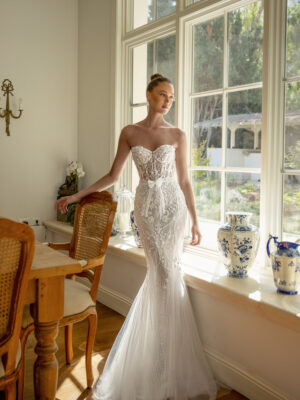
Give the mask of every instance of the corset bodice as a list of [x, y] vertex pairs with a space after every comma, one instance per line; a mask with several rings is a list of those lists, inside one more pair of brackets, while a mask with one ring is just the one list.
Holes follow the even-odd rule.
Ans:
[[152, 151], [142, 146], [135, 146], [131, 147], [133, 158], [139, 174], [140, 180], [156, 180], [160, 178], [176, 178], [175, 153], [175, 146], [167, 144], [164, 144]]

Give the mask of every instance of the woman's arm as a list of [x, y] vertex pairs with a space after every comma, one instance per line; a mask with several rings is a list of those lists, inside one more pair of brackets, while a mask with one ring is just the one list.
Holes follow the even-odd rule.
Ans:
[[61, 213], [65, 213], [69, 204], [80, 201], [84, 197], [91, 193], [104, 190], [116, 183], [119, 179], [130, 151], [130, 147], [127, 141], [127, 132], [128, 130], [126, 126], [121, 132], [119, 139], [117, 151], [115, 158], [110, 171], [94, 183], [88, 187], [84, 189], [73, 195], [69, 196], [63, 197], [56, 201], [54, 208], [57, 209], [58, 207]]
[[195, 202], [191, 184], [188, 176], [187, 157], [187, 143], [186, 136], [185, 132], [179, 130], [178, 141], [178, 146], [176, 152], [176, 165], [178, 180], [180, 186], [184, 194], [188, 210], [191, 218], [192, 224], [192, 229], [191, 227], [192, 235], [192, 239], [190, 243], [192, 245], [198, 245], [201, 240], [201, 236], [200, 230], [198, 224], [197, 216], [195, 206]]

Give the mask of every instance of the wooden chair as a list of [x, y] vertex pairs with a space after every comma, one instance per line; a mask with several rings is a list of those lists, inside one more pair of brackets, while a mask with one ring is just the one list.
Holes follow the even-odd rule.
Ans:
[[92, 364], [91, 360], [97, 325], [96, 298], [99, 283], [112, 226], [117, 206], [117, 202], [113, 200], [112, 194], [107, 191], [93, 193], [82, 199], [76, 208], [73, 235], [70, 243], [49, 243], [50, 247], [57, 250], [69, 250], [69, 256], [78, 260], [86, 260], [86, 264], [83, 268], [83, 272], [75, 275], [86, 278], [90, 281], [91, 285], [90, 289], [81, 283], [76, 281], [74, 276], [70, 276], [65, 281], [65, 297], [64, 316], [59, 325], [65, 327], [65, 341], [66, 363], [70, 364], [73, 358], [72, 333], [73, 324], [82, 320], [88, 317], [88, 334], [86, 348], [86, 365], [87, 387], [92, 387], [93, 381]]
[[20, 340], [20, 334], [23, 310], [27, 289], [28, 280], [34, 252], [34, 232], [29, 226], [12, 221], [4, 218], [0, 218], [0, 390], [5, 392], [5, 396], [6, 400], [16, 400], [16, 382], [19, 378], [19, 373], [22, 362], [22, 356]]

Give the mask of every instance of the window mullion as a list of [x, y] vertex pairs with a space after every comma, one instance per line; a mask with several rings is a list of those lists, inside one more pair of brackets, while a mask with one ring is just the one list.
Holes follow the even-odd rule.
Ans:
[[285, 23], [284, 0], [280, 0], [275, 2], [271, 0], [264, 0], [264, 15], [263, 80], [262, 103], [262, 163], [261, 167], [262, 171], [261, 176], [261, 242], [265, 243], [269, 233], [281, 237], [282, 215], [282, 176], [281, 172], [282, 164], [283, 132], [283, 122], [284, 86], [282, 82], [284, 70], [284, 31]]
[[224, 31], [223, 54], [223, 83], [222, 106], [222, 165], [221, 163], [223, 171], [221, 173], [221, 223], [224, 223], [225, 219], [226, 185], [226, 176], [225, 172], [226, 164], [226, 155], [227, 133], [227, 94], [225, 89], [228, 87], [228, 49], [227, 30], [228, 20], [227, 11], [224, 14]]
[[157, 71], [157, 59], [156, 54], [157, 42], [155, 39], [153, 42], [153, 73], [158, 72], [160, 71]]

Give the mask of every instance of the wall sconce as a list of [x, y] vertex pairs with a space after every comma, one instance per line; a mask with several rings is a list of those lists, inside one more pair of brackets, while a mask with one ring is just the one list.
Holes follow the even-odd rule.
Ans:
[[9, 95], [13, 96], [13, 92], [14, 88], [11, 81], [9, 79], [5, 79], [2, 83], [2, 85], [1, 89], [4, 93], [4, 98], [6, 95], [6, 107], [3, 111], [3, 113], [2, 114], [2, 109], [0, 106], [0, 116], [1, 118], [5, 118], [6, 124], [6, 128], [5, 130], [7, 134], [7, 136], [10, 136], [10, 132], [9, 128], [10, 122], [10, 117], [15, 118], [13, 119], [18, 119], [21, 117], [23, 110], [22, 105], [22, 101], [23, 100], [19, 99], [19, 115], [15, 116], [10, 108], [9, 103]]

